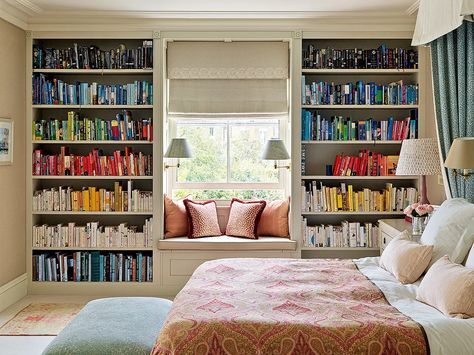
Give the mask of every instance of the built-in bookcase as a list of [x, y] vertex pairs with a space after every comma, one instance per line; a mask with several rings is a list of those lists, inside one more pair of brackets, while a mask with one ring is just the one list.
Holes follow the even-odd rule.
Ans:
[[[160, 228], [162, 215], [161, 180], [162, 152], [159, 72], [160, 68], [159, 43], [150, 32], [107, 35], [87, 35], [82, 38], [75, 36], [34, 34], [28, 41], [28, 60], [27, 87], [29, 91], [27, 115], [27, 172], [27, 236], [29, 287], [29, 293], [97, 293], [118, 294], [157, 293], [160, 278], [155, 232]], [[75, 102], [69, 105], [58, 102], [34, 102], [35, 78], [40, 76], [53, 83], [58, 80], [70, 84], [78, 82], [101, 85], [146, 83], [146, 90], [141, 86], [137, 90], [146, 91], [146, 99], [140, 94], [135, 95], [143, 102], [129, 101], [125, 103], [105, 104], [101, 102]], [[47, 48], [61, 49], [74, 48], [74, 44], [86, 47], [95, 46], [107, 52], [118, 48], [135, 49], [144, 45], [147, 40], [148, 58], [138, 57], [139, 67], [87, 68], [52, 68], [33, 64], [38, 54], [36, 48], [42, 48], [45, 57]], [[127, 110], [128, 121], [139, 122], [133, 128], [129, 127], [129, 134], [118, 138], [111, 134], [113, 123], [119, 114], [125, 115]], [[57, 164], [52, 160], [51, 165], [60, 166], [63, 173], [52, 175], [43, 167], [35, 171], [39, 153], [43, 155], [59, 155]], [[95, 170], [79, 159], [76, 166], [72, 156], [86, 157], [93, 153], [116, 158], [113, 160], [94, 160]], [[56, 259], [64, 275], [53, 275], [58, 281], [51, 281], [50, 269], [45, 276], [47, 257]], [[146, 193], [148, 206], [138, 205], [140, 199], [133, 200], [121, 192], [131, 189]], [[133, 159], [125, 160], [119, 170], [109, 168], [115, 162], [118, 169], [117, 151], [135, 154]], [[53, 123], [49, 126], [37, 124], [43, 120], [51, 122], [55, 119], [68, 123], [69, 132], [75, 135], [72, 141], [62, 124]], [[45, 206], [39, 210], [33, 202], [34, 193], [43, 190], [49, 193], [40, 196]], [[77, 120], [90, 119], [93, 125], [82, 126], [67, 117], [73, 111]], [[141, 155], [147, 156], [147, 173], [141, 172], [135, 164], [142, 164]], [[107, 235], [97, 233], [96, 226], [109, 227]], [[70, 201], [72, 191], [76, 192], [75, 201]], [[45, 137], [41, 131], [47, 127], [49, 131]], [[59, 135], [58, 127], [62, 127], [63, 140]], [[91, 204], [86, 208], [83, 204], [86, 200]], [[68, 240], [57, 236], [70, 235]], [[102, 123], [95, 123], [95, 118], [100, 118]], [[114, 205], [119, 197], [121, 205]], [[65, 276], [66, 268], [68, 272], [67, 283]], [[60, 154], [70, 156], [66, 160]], [[148, 61], [153, 56], [153, 64]], [[142, 127], [144, 122], [150, 127]], [[39, 265], [43, 271], [39, 274]]]
[[[392, 118], [394, 122], [403, 120], [411, 114], [417, 117], [417, 136], [423, 138], [423, 96], [424, 92], [423, 83], [419, 78], [424, 69], [422, 65], [424, 61], [423, 53], [418, 53], [418, 66], [410, 68], [347, 68], [309, 68], [304, 62], [304, 53], [310, 45], [320, 49], [346, 49], [353, 48], [368, 49], [377, 48], [383, 44], [388, 48], [401, 48], [415, 50], [410, 45], [410, 39], [326, 39], [308, 38], [304, 36], [302, 42], [302, 57], [301, 72], [302, 80], [301, 96], [305, 95], [305, 85], [314, 82], [328, 82], [336, 85], [363, 81], [364, 84], [372, 82], [383, 85], [403, 80], [404, 84], [418, 85], [418, 102], [406, 104], [371, 104], [367, 103], [357, 104], [350, 103], [338, 104], [317, 104], [300, 101], [303, 116], [305, 110], [328, 119], [333, 116], [351, 117], [352, 122], [371, 118], [374, 123]], [[387, 183], [391, 183], [393, 187], [402, 188], [417, 187], [417, 177], [409, 176], [355, 176], [350, 174], [346, 176], [329, 176], [328, 166], [334, 167], [335, 157], [339, 154], [357, 156], [361, 150], [369, 150], [388, 156], [399, 155], [401, 139], [387, 140], [357, 140], [321, 140], [305, 137], [303, 133], [300, 138], [302, 159], [298, 177], [303, 185], [316, 180], [317, 186], [338, 187], [351, 185], [354, 192], [368, 187], [373, 191], [384, 190]], [[327, 225], [340, 225], [344, 222], [359, 222], [363, 227], [365, 223], [375, 224], [380, 218], [403, 218], [403, 211], [337, 211], [305, 210], [302, 202], [301, 220], [306, 219], [308, 226]], [[315, 258], [334, 257], [349, 258], [378, 255], [379, 245], [348, 247], [344, 246], [320, 247], [308, 246], [303, 239], [303, 226], [302, 229], [301, 250], [303, 258]], [[304, 196], [298, 196], [298, 201], [303, 200]], [[306, 129], [303, 121], [302, 130]]]

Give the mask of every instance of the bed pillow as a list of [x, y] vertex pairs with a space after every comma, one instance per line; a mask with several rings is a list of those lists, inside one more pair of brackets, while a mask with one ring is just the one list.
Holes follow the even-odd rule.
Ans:
[[462, 264], [474, 241], [474, 205], [461, 198], [447, 199], [434, 213], [431, 217], [420, 239], [421, 244], [434, 246], [433, 255], [430, 266], [444, 255], [448, 255], [451, 261]]
[[276, 200], [267, 202], [265, 207], [261, 215], [261, 217], [257, 227], [257, 235], [262, 236], [289, 237], [289, 227], [288, 218], [289, 208], [289, 204], [288, 200]]
[[449, 317], [464, 318], [469, 318], [474, 317], [474, 270], [452, 262], [447, 255], [439, 259], [428, 271], [421, 282], [417, 292], [417, 299], [437, 309]]
[[409, 234], [405, 231], [396, 237], [387, 245], [382, 254], [380, 260], [380, 266], [391, 273], [403, 284], [407, 284], [415, 282], [423, 273], [426, 269], [431, 259], [433, 251], [433, 246], [422, 245], [416, 242], [409, 240]]
[[188, 235], [188, 219], [186, 209], [184, 205], [183, 200], [174, 201], [166, 195], [164, 197], [164, 238], [166, 239], [176, 237], [182, 237]]
[[468, 256], [466, 261], [465, 266], [469, 268], [474, 268], [474, 243], [470, 250], [470, 252]]
[[266, 205], [266, 201], [244, 201], [234, 198], [233, 198], [230, 205], [229, 219], [228, 220], [226, 230], [226, 235], [246, 238], [251, 239], [258, 239], [257, 232], [257, 228], [262, 212]]
[[220, 229], [218, 222], [216, 202], [213, 200], [201, 202], [193, 201], [189, 199], [185, 199], [184, 202], [188, 218], [188, 238], [198, 238], [222, 235]]

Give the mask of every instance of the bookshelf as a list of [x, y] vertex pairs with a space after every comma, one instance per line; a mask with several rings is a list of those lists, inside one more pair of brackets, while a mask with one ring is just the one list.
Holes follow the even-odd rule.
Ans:
[[[303, 33], [300, 72], [301, 81], [300, 98], [293, 111], [295, 119], [302, 118], [302, 111], [309, 111], [313, 114], [318, 113], [321, 117], [328, 118], [335, 116], [350, 117], [354, 121], [372, 119], [377, 122], [393, 117], [394, 121], [401, 120], [415, 110], [418, 121], [417, 133], [419, 138], [424, 136], [424, 124], [423, 119], [424, 109], [423, 94], [424, 96], [423, 78], [425, 74], [423, 50], [418, 51], [418, 66], [414, 68], [399, 69], [391, 68], [361, 68], [357, 69], [347, 68], [308, 68], [304, 61], [306, 51], [310, 45], [322, 49], [332, 48], [337, 49], [359, 48], [366, 49], [378, 48], [382, 43], [388, 48], [397, 48], [412, 49], [409, 38], [387, 38], [383, 39], [363, 38], [319, 38], [311, 33]], [[391, 183], [393, 187], [408, 188], [418, 186], [418, 176], [337, 176], [327, 175], [327, 165], [334, 165], [335, 156], [339, 154], [357, 156], [360, 150], [370, 150], [386, 155], [398, 155], [403, 140], [323, 140], [303, 139], [294, 135], [293, 149], [297, 148], [297, 154], [304, 154], [304, 171], [297, 169], [291, 178], [304, 184], [314, 181], [329, 187], [337, 187], [342, 184], [353, 185], [354, 191], [369, 188], [374, 191], [383, 190], [386, 183]], [[363, 103], [313, 104], [302, 102], [306, 92], [303, 84], [323, 82], [340, 85], [362, 81], [364, 85], [371, 82], [382, 85], [400, 81], [401, 79], [405, 85], [418, 85], [418, 101], [407, 104], [369, 104]], [[339, 225], [344, 222], [356, 222], [363, 226], [367, 223], [375, 225], [380, 218], [400, 218], [404, 212], [398, 211], [308, 211], [302, 207], [303, 198], [300, 193], [293, 201], [293, 206], [300, 210], [299, 216], [300, 220], [306, 219], [308, 226]], [[300, 249], [302, 258], [354, 258], [379, 255], [379, 245], [343, 247], [328, 246], [322, 247], [306, 246], [303, 240], [303, 226], [301, 230]], [[303, 162], [294, 158], [293, 166], [302, 166]], [[303, 130], [304, 123], [299, 122], [300, 126]]]
[[[126, 225], [139, 234], [144, 232], [145, 224], [151, 219], [149, 226], [153, 231], [160, 231], [162, 215], [162, 189], [161, 168], [162, 164], [161, 89], [160, 68], [161, 40], [154, 37], [153, 31], [118, 32], [112, 33], [81, 34], [64, 32], [36, 32], [27, 38], [27, 62], [30, 68], [27, 72], [27, 87], [30, 93], [27, 97], [27, 127], [32, 127], [26, 132], [28, 153], [38, 149], [47, 154], [59, 154], [61, 147], [66, 147], [71, 155], [84, 156], [95, 149], [100, 150], [100, 154], [111, 156], [116, 151], [131, 149], [133, 153], [141, 153], [151, 156], [152, 170], [150, 175], [38, 175], [27, 176], [27, 254], [28, 292], [32, 294], [57, 294], [122, 295], [133, 294], [154, 295], [160, 293], [160, 261], [156, 246], [156, 236], [151, 240], [151, 245], [144, 242], [128, 241], [124, 244], [104, 247], [82, 245], [84, 241], [63, 246], [42, 246], [59, 244], [34, 244], [33, 226], [51, 226], [72, 224], [78, 230], [94, 222], [102, 228]], [[33, 195], [36, 190], [55, 189], [60, 186], [71, 187], [75, 192], [87, 187], [94, 187], [113, 192], [115, 182], [120, 182], [125, 191], [130, 182], [133, 189], [152, 192], [153, 210], [144, 212], [127, 210], [109, 211], [34, 211], [33, 206]], [[129, 101], [125, 104], [109, 104], [89, 102], [85, 104], [47, 104], [43, 103], [33, 104], [34, 76], [40, 75], [50, 80], [56, 79], [71, 84], [78, 82], [98, 85], [102, 87], [123, 85], [146, 81], [154, 89], [147, 98], [151, 101], [138, 104]], [[124, 109], [131, 112], [133, 121], [152, 119], [152, 139], [119, 139], [99, 139], [95, 140], [79, 139], [39, 139], [35, 138], [34, 123], [53, 118], [62, 121], [68, 121], [68, 112], [75, 111], [79, 118], [102, 119], [106, 125], [117, 119], [117, 114], [124, 114]], [[136, 49], [144, 45], [143, 40], [147, 40], [148, 53], [153, 55], [153, 64], [141, 69], [145, 59], [135, 56], [137, 61], [135, 67], [84, 69], [77, 68], [65, 69], [34, 67], [35, 47], [61, 49], [72, 48], [75, 42], [80, 46], [88, 48], [93, 45], [109, 53], [124, 44], [126, 49]], [[87, 257], [88, 253], [102, 256], [100, 267], [105, 274], [112, 272], [112, 254], [116, 263], [120, 257], [130, 256], [129, 273], [133, 280], [137, 278], [141, 268], [142, 282], [126, 281], [127, 270], [121, 269], [122, 282], [115, 282], [106, 275], [93, 282], [86, 277], [79, 282], [71, 279], [67, 282], [49, 281], [37, 281], [34, 267], [40, 254], [57, 255], [66, 255], [76, 262], [76, 272], [81, 259], [74, 259], [75, 254]], [[34, 162], [32, 154], [27, 154], [27, 171], [31, 171]], [[77, 133], [87, 129], [78, 126]], [[130, 62], [132, 55], [128, 55], [128, 65], [133, 66]], [[113, 238], [124, 236], [112, 233]], [[142, 93], [137, 90], [136, 99]], [[97, 90], [98, 95], [106, 93]], [[132, 268], [136, 275], [132, 277]], [[114, 280], [119, 281], [116, 274]], [[85, 262], [91, 262], [91, 257]]]

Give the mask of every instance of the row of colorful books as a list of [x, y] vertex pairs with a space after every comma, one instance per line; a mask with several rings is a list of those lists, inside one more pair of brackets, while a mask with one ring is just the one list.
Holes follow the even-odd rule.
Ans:
[[[80, 190], [74, 191], [72, 187], [65, 187], [61, 186], [35, 191], [33, 197], [33, 211], [72, 211], [76, 212], [80, 211], [109, 212], [148, 212], [153, 211], [153, 193], [150, 191], [142, 191], [135, 189], [122, 190], [121, 183], [116, 181], [114, 191], [110, 191], [104, 188], [88, 187], [84, 187]], [[127, 182], [131, 185], [131, 181]]]
[[357, 48], [344, 49], [324, 48], [316, 48], [313, 44], [309, 44], [303, 51], [303, 68], [318, 69], [414, 69], [418, 68], [418, 54], [415, 49], [393, 48], [388, 48], [385, 44], [381, 44], [378, 48], [367, 49]]
[[319, 112], [307, 110], [302, 110], [302, 141], [309, 141], [386, 141], [410, 139], [418, 138], [418, 129], [417, 110], [411, 110], [410, 116], [403, 119], [395, 119], [392, 115], [386, 120], [375, 120], [371, 118], [364, 120], [355, 120], [350, 117], [334, 116], [327, 118], [322, 117]]
[[390, 176], [396, 174], [396, 168], [398, 164], [399, 156], [397, 155], [385, 155], [367, 150], [359, 150], [359, 156], [352, 156], [341, 154], [336, 155], [332, 169], [332, 176]]
[[305, 105], [409, 105], [418, 103], [418, 84], [405, 84], [402, 80], [386, 84], [378, 84], [373, 82], [365, 83], [358, 81], [356, 83], [336, 84], [332, 82], [323, 81], [307, 83], [305, 76], [302, 76], [302, 104]]
[[141, 248], [153, 247], [152, 219], [146, 219], [141, 231], [139, 231], [138, 226], [130, 226], [125, 223], [122, 223], [116, 226], [102, 226], [97, 222], [89, 222], [82, 226], [78, 225], [74, 222], [70, 222], [66, 224], [47, 225], [47, 224], [33, 226], [33, 236], [32, 243], [33, 248], [76, 248]]
[[393, 183], [386, 183], [384, 190], [373, 190], [366, 188], [355, 190], [352, 184], [340, 183], [340, 186], [325, 186], [320, 180], [319, 185], [316, 180], [304, 180], [301, 187], [302, 211], [307, 212], [336, 212], [343, 211], [347, 212], [398, 211], [403, 211], [405, 207], [418, 201], [418, 192], [416, 188], [410, 187], [393, 187]]
[[61, 147], [59, 154], [46, 154], [40, 149], [33, 150], [33, 159], [32, 174], [38, 176], [46, 175], [63, 176], [153, 176], [152, 155], [146, 155], [141, 152], [133, 153], [130, 147], [126, 147], [124, 152], [118, 150], [114, 151], [113, 155], [106, 156], [103, 151], [99, 149], [95, 149], [86, 156], [69, 154], [68, 147]]
[[360, 247], [375, 248], [379, 246], [379, 233], [377, 224], [368, 222], [364, 223], [343, 221], [340, 226], [328, 225], [322, 225], [310, 226], [307, 219], [303, 218], [301, 223], [302, 243], [304, 247], [309, 247], [322, 248], [326, 247], [347, 248], [355, 248]]
[[115, 119], [109, 120], [98, 118], [91, 119], [80, 117], [79, 113], [74, 111], [68, 112], [67, 119], [62, 120], [54, 118], [44, 119], [38, 120], [33, 122], [33, 140], [53, 140], [76, 141], [94, 141], [98, 140], [111, 141], [125, 141], [129, 140], [144, 141], [153, 141], [153, 131], [152, 118], [134, 119], [131, 111], [126, 110], [121, 113], [116, 114]]
[[153, 84], [145, 80], [141, 81], [136, 80], [132, 83], [122, 84], [111, 84], [85, 83], [77, 82], [70, 84], [59, 79], [49, 79], [43, 74], [33, 75], [33, 104], [77, 105], [149, 105], [153, 104]]
[[117, 48], [107, 49], [100, 49], [97, 45], [83, 46], [77, 43], [73, 43], [72, 47], [60, 49], [52, 48], [44, 48], [38, 45], [33, 45], [33, 68], [36, 69], [140, 69], [153, 67], [153, 40], [143, 40], [142, 45], [135, 48], [126, 48], [125, 44], [120, 44]]
[[152, 256], [141, 253], [102, 253], [98, 251], [86, 252], [79, 252], [62, 252], [34, 254], [32, 262], [32, 277], [33, 281], [66, 282], [136, 282], [151, 282], [153, 279], [153, 263]]

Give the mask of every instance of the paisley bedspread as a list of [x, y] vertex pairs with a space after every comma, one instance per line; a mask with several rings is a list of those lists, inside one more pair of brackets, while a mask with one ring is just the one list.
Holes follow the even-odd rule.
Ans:
[[226, 354], [230, 355], [273, 354], [396, 354], [405, 355], [430, 353], [422, 327], [390, 305], [380, 290], [360, 272], [351, 260], [244, 259], [237, 259], [223, 259], [206, 262], [198, 268], [184, 288], [177, 296], [163, 328], [152, 351], [152, 355], [165, 354]]

